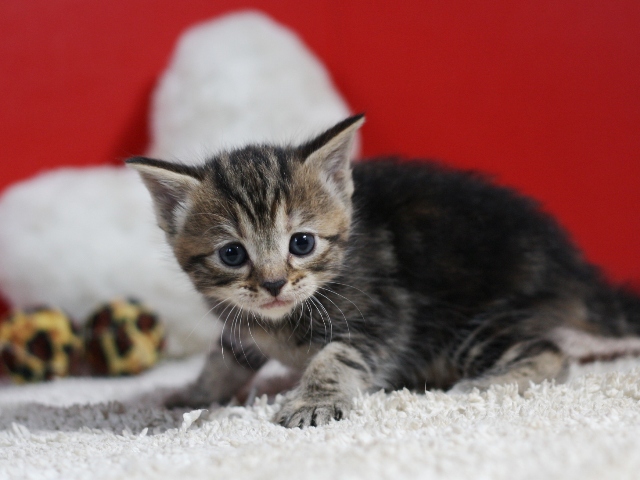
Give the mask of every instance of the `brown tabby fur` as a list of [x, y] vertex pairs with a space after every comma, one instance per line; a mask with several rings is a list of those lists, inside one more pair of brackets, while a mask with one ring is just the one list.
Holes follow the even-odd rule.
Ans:
[[[640, 348], [640, 299], [633, 293], [606, 283], [596, 269], [585, 262], [560, 227], [530, 200], [472, 173], [453, 171], [432, 162], [402, 162], [391, 159], [349, 164], [349, 154], [355, 133], [365, 118], [352, 116], [301, 146], [258, 145], [220, 153], [197, 168], [138, 156], [126, 162], [139, 171], [153, 197], [158, 220], [181, 266], [224, 324], [219, 347], [212, 352], [197, 382], [171, 399], [172, 404], [196, 406], [228, 402], [269, 358], [275, 358], [300, 373], [301, 380], [275, 419], [286, 427], [320, 425], [347, 415], [357, 392], [407, 387], [412, 389], [439, 388], [467, 391], [497, 383], [516, 383], [522, 391], [532, 382], [565, 377], [568, 357], [634, 351]], [[296, 255], [290, 249], [291, 237], [301, 233], [313, 236], [316, 244], [310, 254]], [[237, 267], [225, 264], [222, 255], [231, 244], [246, 250], [246, 261]]]

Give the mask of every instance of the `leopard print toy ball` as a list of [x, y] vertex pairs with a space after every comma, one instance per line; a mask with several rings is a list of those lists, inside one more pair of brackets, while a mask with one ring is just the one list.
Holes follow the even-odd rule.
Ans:
[[28, 310], [16, 310], [0, 320], [0, 356], [5, 369], [16, 383], [35, 382], [78, 373], [81, 368], [82, 346], [82, 340], [77, 330], [70, 319], [65, 313], [58, 309], [41, 307]]
[[160, 354], [164, 347], [164, 329], [156, 314], [135, 300], [116, 300], [99, 307], [90, 317], [85, 328], [85, 344], [86, 358], [93, 374], [98, 375], [108, 375], [112, 376], [137, 374], [149, 368], [157, 362]]

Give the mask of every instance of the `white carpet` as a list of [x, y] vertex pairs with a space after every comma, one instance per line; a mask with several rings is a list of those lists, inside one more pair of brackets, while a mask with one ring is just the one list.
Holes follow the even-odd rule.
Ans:
[[278, 405], [268, 405], [263, 397], [252, 407], [229, 407], [210, 412], [175, 413], [157, 406], [161, 390], [184, 384], [195, 376], [203, 359], [199, 357], [166, 363], [142, 376], [122, 379], [66, 379], [47, 384], [20, 386], [0, 386], [0, 479], [176, 479], [234, 479], [403, 479], [638, 479], [640, 472], [640, 360], [633, 359], [573, 368], [570, 382], [561, 386], [539, 385], [520, 397], [512, 387], [495, 387], [487, 393], [453, 396], [440, 392], [413, 394], [406, 391], [389, 394], [379, 393], [357, 399], [357, 407], [348, 418], [325, 427], [287, 430], [270, 422]]

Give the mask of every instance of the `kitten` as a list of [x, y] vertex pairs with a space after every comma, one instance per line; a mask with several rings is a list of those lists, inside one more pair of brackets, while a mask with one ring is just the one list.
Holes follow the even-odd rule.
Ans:
[[640, 348], [640, 297], [605, 282], [597, 270], [584, 261], [563, 230], [532, 201], [504, 188], [493, 185], [477, 174], [454, 171], [437, 164], [386, 159], [350, 164], [349, 155], [355, 133], [365, 120], [361, 114], [345, 120], [301, 146], [258, 145], [220, 153], [201, 166], [190, 166], [139, 157], [128, 159], [127, 164], [137, 169], [153, 197], [157, 218], [179, 262], [224, 325], [219, 348], [212, 352], [197, 382], [173, 398], [170, 403], [195, 407], [227, 402], [272, 357], [301, 373], [300, 382], [275, 419], [286, 427], [316, 426], [346, 416], [358, 391], [437, 388], [458, 391], [487, 388], [494, 383], [516, 383], [522, 392], [532, 382], [565, 378], [568, 358], [626, 353]]

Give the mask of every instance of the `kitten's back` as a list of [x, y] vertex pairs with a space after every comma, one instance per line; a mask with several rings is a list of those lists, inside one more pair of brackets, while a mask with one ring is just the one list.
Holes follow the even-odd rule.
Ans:
[[544, 288], [553, 288], [567, 277], [589, 280], [594, 273], [591, 268], [584, 264], [564, 232], [552, 218], [542, 212], [536, 202], [506, 188], [495, 185], [478, 173], [455, 171], [436, 163], [384, 159], [355, 164], [353, 173], [355, 185], [354, 204], [362, 231], [384, 229], [391, 233], [393, 247], [405, 282], [414, 288], [425, 292], [442, 293], [447, 300], [462, 305], [471, 306], [489, 301], [499, 296], [534, 293]]

